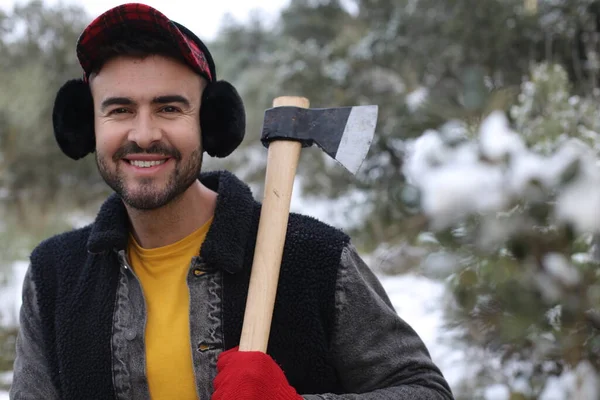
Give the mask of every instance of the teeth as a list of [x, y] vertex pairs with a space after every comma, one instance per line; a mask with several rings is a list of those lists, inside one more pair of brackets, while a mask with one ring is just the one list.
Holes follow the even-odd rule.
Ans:
[[166, 162], [166, 160], [154, 161], [145, 161], [131, 160], [130, 162], [133, 166], [142, 168], [146, 168], [155, 166], [160, 165]]

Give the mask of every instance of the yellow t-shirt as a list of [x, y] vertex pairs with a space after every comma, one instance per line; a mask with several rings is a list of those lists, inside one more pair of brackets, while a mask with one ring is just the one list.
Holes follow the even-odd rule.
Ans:
[[128, 248], [130, 263], [142, 285], [147, 309], [147, 318], [145, 332], [146, 370], [151, 398], [155, 400], [179, 400], [198, 399], [196, 388], [191, 349], [189, 317], [189, 290], [186, 281], [192, 258], [197, 255], [211, 224], [212, 218], [200, 228], [180, 241], [160, 248], [143, 249], [131, 235]]

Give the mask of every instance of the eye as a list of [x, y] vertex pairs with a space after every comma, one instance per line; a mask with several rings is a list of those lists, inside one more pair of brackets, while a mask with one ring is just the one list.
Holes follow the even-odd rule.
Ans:
[[173, 106], [166, 106], [161, 109], [162, 112], [170, 113], [174, 113], [179, 112], [179, 109], [177, 107]]
[[119, 107], [121, 108], [116, 108], [112, 110], [110, 110], [108, 114], [110, 115], [117, 114], [124, 114], [129, 112], [129, 110], [128, 109], [124, 107]]

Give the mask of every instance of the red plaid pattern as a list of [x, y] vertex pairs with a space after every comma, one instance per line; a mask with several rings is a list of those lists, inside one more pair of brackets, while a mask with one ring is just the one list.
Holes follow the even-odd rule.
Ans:
[[171, 20], [154, 8], [143, 4], [132, 3], [118, 6], [104, 13], [91, 22], [81, 35], [77, 44], [77, 57], [84, 71], [84, 77], [86, 81], [96, 60], [95, 50], [108, 43], [114, 38], [127, 34], [133, 34], [137, 31], [142, 31], [164, 35], [176, 45], [187, 62], [195, 71], [204, 76], [211, 82], [213, 78], [206, 57], [199, 47], [193, 40], [182, 33]]

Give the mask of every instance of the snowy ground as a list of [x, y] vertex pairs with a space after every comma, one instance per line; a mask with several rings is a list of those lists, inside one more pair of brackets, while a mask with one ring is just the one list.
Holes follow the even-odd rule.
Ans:
[[441, 370], [451, 387], [456, 387], [468, 372], [463, 351], [452, 343], [453, 333], [443, 326], [443, 313], [442, 306], [445, 305], [446, 291], [443, 284], [425, 277], [407, 274], [393, 277], [381, 277], [382, 282], [396, 310], [401, 317], [414, 328], [429, 349], [432, 359]]
[[[9, 383], [12, 379], [12, 373], [6, 373], [4, 374], [0, 374], [0, 384], [1, 382], [4, 386], [5, 383]], [[8, 393], [0, 391], [0, 400], [8, 400]]]
[[[406, 320], [417, 332], [425, 342], [434, 360], [441, 369], [452, 387], [457, 384], [462, 375], [463, 368], [461, 367], [462, 353], [446, 342], [450, 335], [442, 326], [442, 315], [441, 305], [443, 304], [444, 288], [442, 284], [423, 277], [408, 275], [394, 277], [382, 277], [382, 282], [400, 316]], [[27, 265], [26, 263], [18, 263], [14, 265], [13, 278], [8, 286], [0, 291], [0, 323], [10, 323], [15, 321], [20, 304], [21, 284]], [[0, 392], [0, 400], [8, 400], [8, 394]], [[10, 374], [0, 378], [10, 380]]]
[[21, 288], [28, 264], [25, 262], [18, 262], [12, 265], [12, 270], [8, 272], [8, 284], [0, 289], [0, 325], [5, 326], [15, 326], [18, 322], [18, 314], [21, 303]]

